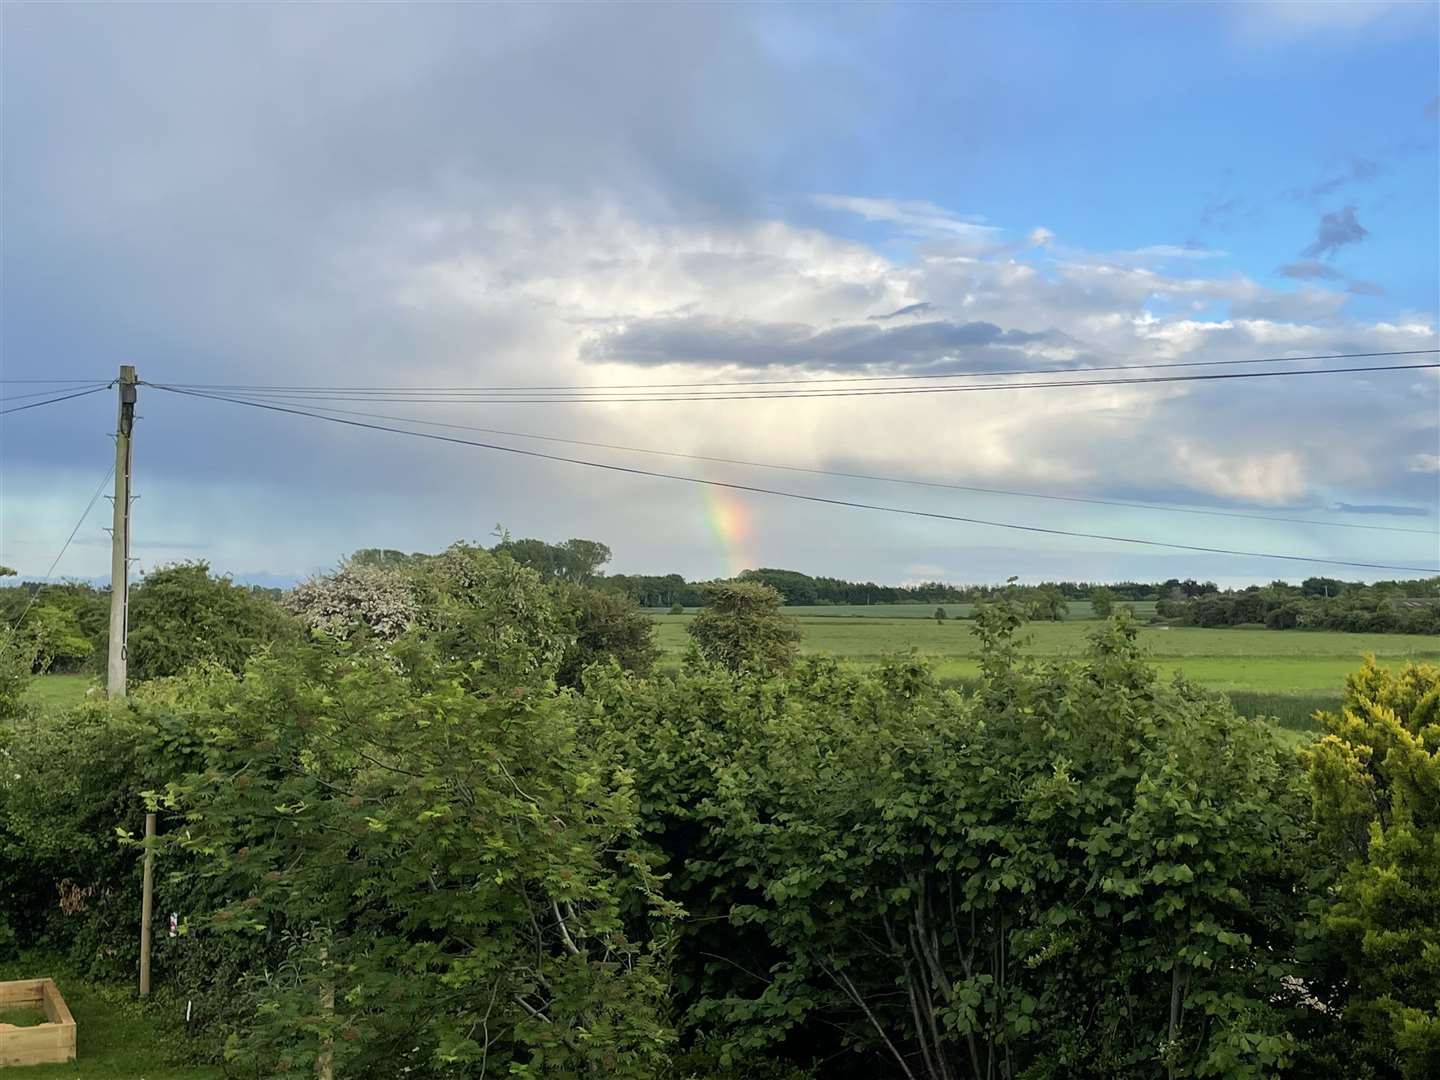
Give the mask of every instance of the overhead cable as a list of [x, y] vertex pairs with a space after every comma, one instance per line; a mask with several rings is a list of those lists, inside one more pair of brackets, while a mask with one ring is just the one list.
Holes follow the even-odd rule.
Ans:
[[1435, 536], [1436, 530], [1286, 517], [1260, 512], [1226, 511], [1160, 504], [989, 488], [938, 481], [878, 475], [648, 448], [428, 420], [421, 418], [343, 409], [326, 406], [312, 406], [323, 413], [386, 420], [452, 430], [470, 431], [507, 437], [754, 468], [760, 468], [882, 483], [891, 483], [979, 494], [1026, 498], [1248, 520]]
[[1440, 575], [1440, 567], [1420, 567], [1231, 549], [1084, 532], [996, 521], [910, 508], [895, 507], [793, 492], [573, 458], [526, 449], [336, 417], [300, 409], [238, 398], [204, 394], [163, 385], [151, 384], [168, 392], [316, 419], [335, 424], [408, 436], [414, 438], [467, 446], [629, 475], [670, 480], [814, 503], [1040, 534], [1230, 556]]
[[[96, 489], [57, 555], [50, 565], [42, 580], [48, 582], [63, 557], [113, 475], [115, 466], [113, 462]], [[41, 590], [37, 589], [30, 597], [24, 608], [11, 626], [12, 631], [18, 627], [35, 603]]]
[[4, 409], [0, 409], [0, 415], [18, 412], [77, 398], [100, 392], [108, 389], [108, 385], [100, 385], [92, 388], [19, 406]]
[[[342, 392], [324, 394], [270, 391], [245, 391], [245, 397], [292, 401], [381, 401], [389, 403], [457, 404], [543, 404], [604, 403], [616, 404], [866, 397], [1018, 390], [1199, 382], [1207, 381], [1424, 370], [1440, 368], [1440, 361], [1424, 364], [1364, 366], [1360, 367], [1307, 369], [1287, 371], [1232, 372], [1184, 375], [949, 386], [861, 388], [829, 390], [755, 391], [734, 393], [631, 396], [553, 396], [533, 398], [502, 397], [498, 398], [468, 396], [464, 394], [408, 396], [378, 394], [357, 396]], [[154, 384], [181, 388], [176, 384]]]
[[570, 392], [846, 383], [1064, 374], [1083, 374], [1091, 372], [1222, 366], [1397, 357], [1440, 353], [1440, 349], [1425, 349], [1304, 355], [1300, 356], [1198, 361], [1178, 361], [1057, 368], [1009, 369], [973, 372], [957, 371], [887, 375], [814, 376], [779, 379], [743, 380], [710, 380], [683, 382], [573, 385], [503, 385], [460, 387], [391, 387], [331, 385], [327, 386], [239, 384], [166, 383], [174, 387], [220, 391], [349, 392], [374, 392], [447, 393]]

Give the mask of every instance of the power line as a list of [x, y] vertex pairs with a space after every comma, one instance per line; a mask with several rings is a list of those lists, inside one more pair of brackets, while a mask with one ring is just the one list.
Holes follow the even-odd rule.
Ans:
[[[53, 388], [49, 389], [21, 394], [15, 394], [0, 396], [0, 402], [30, 399], [55, 394], [58, 389]], [[108, 384], [101, 382], [96, 382], [87, 385], [97, 388], [106, 388]]]
[[12, 413], [65, 401], [95, 393], [108, 389], [107, 385], [100, 385], [93, 388], [23, 405], [0, 410], [0, 415]]
[[1239, 550], [1083, 532], [995, 521], [937, 512], [872, 504], [668, 473], [562, 456], [531, 450], [329, 416], [305, 410], [236, 398], [205, 395], [166, 386], [156, 386], [169, 392], [317, 419], [341, 425], [405, 435], [416, 438], [468, 446], [630, 475], [672, 480], [815, 503], [1041, 534], [1223, 555], [1372, 569], [1430, 574], [1440, 574], [1440, 567], [1417, 567]]
[[[114, 465], [112, 464], [95, 491], [66, 540], [60, 551], [52, 562], [43, 579], [48, 582], [66, 552], [114, 473]], [[41, 590], [37, 589], [32, 594], [27, 604], [10, 628], [13, 632], [18, 627], [35, 603]]]
[[[321, 412], [386, 420], [555, 443], [707, 462], [885, 483], [890, 483], [975, 493], [1239, 519], [1433, 536], [1435, 530], [1345, 522], [1333, 522], [1293, 518], [1261, 513], [1234, 512], [1137, 502], [997, 489], [943, 482], [824, 469], [820, 468], [654, 449], [428, 420], [421, 418], [317, 406]], [[217, 401], [226, 397], [196, 392], [196, 396], [212, 397]]]
[[52, 385], [67, 384], [82, 384], [101, 383], [107, 381], [103, 379], [50, 379], [28, 378], [0, 378], [0, 384], [48, 384]]
[[223, 391], [346, 392], [475, 393], [603, 391], [872, 382], [885, 382], [955, 378], [1000, 377], [1136, 370], [1381, 358], [1437, 354], [1440, 349], [1422, 349], [1202, 361], [1181, 361], [1060, 368], [1011, 369], [974, 372], [952, 372], [892, 375], [814, 376], [783, 379], [704, 381], [658, 383], [452, 387], [312, 386], [292, 385], [171, 383], [166, 385], [184, 388]]
[[[1420, 364], [1308, 369], [1285, 371], [1234, 372], [1128, 378], [950, 386], [859, 388], [824, 391], [758, 391], [729, 394], [628, 396], [587, 396], [524, 398], [483, 398], [460, 395], [412, 397], [369, 395], [355, 397], [342, 393], [323, 395], [268, 391], [247, 391], [245, 396], [294, 402], [298, 400], [349, 401], [379, 401], [390, 403], [458, 404], [676, 403], [683, 402], [754, 400], [789, 400], [819, 398], [863, 397], [1015, 390], [1176, 383], [1226, 380], [1422, 370], [1440, 368], [1440, 362]], [[183, 388], [170, 384], [149, 384], [176, 389]]]

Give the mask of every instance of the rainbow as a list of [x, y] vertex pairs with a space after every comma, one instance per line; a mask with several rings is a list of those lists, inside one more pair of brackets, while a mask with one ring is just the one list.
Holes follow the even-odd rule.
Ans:
[[723, 488], [706, 487], [703, 491], [707, 521], [724, 555], [729, 577], [735, 577], [743, 570], [754, 568], [749, 545], [753, 532], [753, 516], [751, 510], [736, 493]]

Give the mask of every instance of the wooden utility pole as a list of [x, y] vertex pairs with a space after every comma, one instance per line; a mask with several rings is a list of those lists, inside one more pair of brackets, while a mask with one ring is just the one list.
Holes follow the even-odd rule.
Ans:
[[[124, 697], [127, 691], [128, 585], [132, 456], [132, 439], [138, 381], [135, 366], [122, 364], [117, 382], [118, 410], [115, 438], [110, 627], [108, 649], [107, 692], [112, 699]], [[151, 924], [153, 915], [154, 844], [156, 833], [156, 815], [148, 812], [145, 817], [145, 847], [143, 861], [139, 970], [139, 995], [144, 998], [150, 991]]]
[[142, 888], [142, 905], [140, 935], [139, 980], [139, 994], [142, 998], [149, 995], [151, 981], [150, 959], [151, 947], [151, 930], [153, 915], [154, 846], [156, 834], [156, 813], [146, 813], [145, 818], [145, 831]]
[[132, 457], [132, 435], [137, 388], [135, 366], [122, 365], [117, 383], [118, 399], [118, 415], [116, 432], [113, 510], [110, 630], [109, 635], [107, 692], [110, 697], [124, 697], [127, 689], [128, 576], [130, 542], [130, 488]]

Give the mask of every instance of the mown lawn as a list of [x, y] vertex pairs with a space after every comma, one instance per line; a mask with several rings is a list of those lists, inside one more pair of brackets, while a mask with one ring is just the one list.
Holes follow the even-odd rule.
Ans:
[[[0, 964], [0, 980], [46, 977], [54, 978], [77, 1023], [77, 1060], [70, 1063], [5, 1068], [0, 1074], [6, 1080], [221, 1080], [220, 1069], [175, 1063], [184, 1048], [183, 1002], [169, 1005], [153, 1004], [142, 1010], [130, 989], [114, 986], [100, 986], [66, 973], [63, 966], [45, 958], [32, 956]], [[173, 1021], [166, 1022], [165, 1011], [173, 1011]]]
[[83, 702], [88, 689], [93, 686], [101, 686], [101, 680], [91, 675], [58, 674], [42, 676], [33, 680], [27, 694], [28, 698], [46, 708], [62, 708]]

